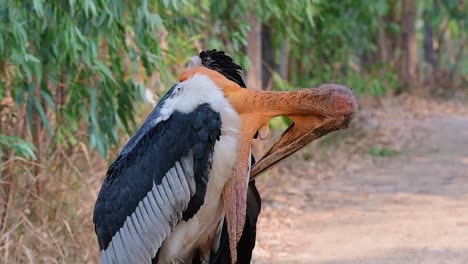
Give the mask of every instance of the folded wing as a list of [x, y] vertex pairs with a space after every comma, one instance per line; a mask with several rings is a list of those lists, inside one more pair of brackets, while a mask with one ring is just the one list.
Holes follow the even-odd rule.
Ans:
[[208, 104], [202, 104], [189, 113], [182, 113], [175, 110], [168, 114], [169, 109], [165, 107], [166, 95], [140, 129], [124, 148], [114, 163], [110, 166], [96, 203], [93, 219], [100, 248], [101, 263], [149, 263], [156, 258], [159, 249], [179, 221], [190, 219], [203, 204], [207, 186], [214, 146], [221, 134], [221, 121], [220, 114], [212, 110]]

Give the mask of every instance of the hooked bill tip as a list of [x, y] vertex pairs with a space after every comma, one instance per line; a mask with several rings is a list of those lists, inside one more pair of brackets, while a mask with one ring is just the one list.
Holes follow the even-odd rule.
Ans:
[[336, 84], [325, 84], [315, 89], [322, 89], [329, 90], [333, 96], [331, 96], [333, 108], [334, 113], [339, 115], [346, 116], [350, 116], [354, 115], [357, 111], [357, 101], [351, 89], [345, 86]]

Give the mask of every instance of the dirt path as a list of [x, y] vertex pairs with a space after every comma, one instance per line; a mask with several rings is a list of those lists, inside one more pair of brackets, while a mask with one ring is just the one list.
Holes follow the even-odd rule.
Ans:
[[[463, 114], [448, 114], [444, 115], [427, 115], [423, 118], [397, 118], [405, 129], [414, 134], [408, 144], [404, 144], [399, 155], [388, 157], [359, 158], [360, 153], [350, 157], [349, 164], [342, 167], [332, 176], [312, 177], [306, 171], [311, 166], [317, 170], [318, 166], [303, 162], [275, 173], [293, 177], [293, 182], [284, 186], [270, 186], [272, 179], [262, 179], [260, 188], [264, 190], [264, 206], [261, 218], [254, 260], [254, 264], [271, 263], [355, 264], [427, 263], [432, 264], [448, 263], [453, 264], [468, 263], [468, 116]], [[280, 176], [269, 176], [273, 179]]]

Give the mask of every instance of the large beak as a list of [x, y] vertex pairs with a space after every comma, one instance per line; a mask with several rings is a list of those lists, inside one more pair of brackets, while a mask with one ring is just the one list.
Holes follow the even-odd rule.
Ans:
[[[233, 169], [232, 176], [224, 187], [223, 195], [230, 245], [232, 263], [236, 263], [237, 259], [236, 247], [242, 233], [246, 217], [247, 189], [249, 180], [264, 172], [280, 161], [316, 139], [330, 132], [347, 127], [356, 111], [357, 107], [355, 98], [350, 90], [343, 86], [331, 84], [323, 85], [317, 88], [286, 92], [275, 92], [245, 89], [241, 88], [236, 84], [228, 80], [218, 73], [203, 67], [192, 69], [193, 73], [184, 73], [190, 75], [197, 73], [207, 74], [219, 87], [223, 88], [224, 94], [241, 117], [241, 137], [236, 164]], [[253, 137], [258, 132], [263, 137], [271, 119], [278, 116], [288, 116], [295, 122], [287, 129], [273, 146], [254, 166], [249, 173], [250, 167], [250, 153]]]
[[250, 174], [250, 180], [264, 172], [283, 159], [294, 153], [311, 142], [333, 131], [345, 128], [348, 126], [357, 110], [357, 104], [353, 94], [348, 88], [340, 85], [332, 84], [326, 84], [316, 88], [303, 89], [298, 91], [279, 93], [275, 95], [286, 99], [288, 109], [284, 109], [282, 114], [291, 118], [293, 122], [274, 145], [270, 149], [254, 166]]

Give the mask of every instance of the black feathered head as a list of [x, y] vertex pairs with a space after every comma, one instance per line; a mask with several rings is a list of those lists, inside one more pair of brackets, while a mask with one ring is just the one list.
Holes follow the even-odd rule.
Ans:
[[189, 63], [189, 67], [197, 65], [202, 65], [212, 70], [214, 70], [220, 73], [228, 79], [232, 81], [237, 83], [241, 87], [245, 88], [246, 86], [241, 74], [242, 72], [242, 67], [235, 63], [230, 56], [226, 55], [224, 51], [218, 51], [215, 49], [211, 50], [201, 51], [198, 57], [194, 57]]

